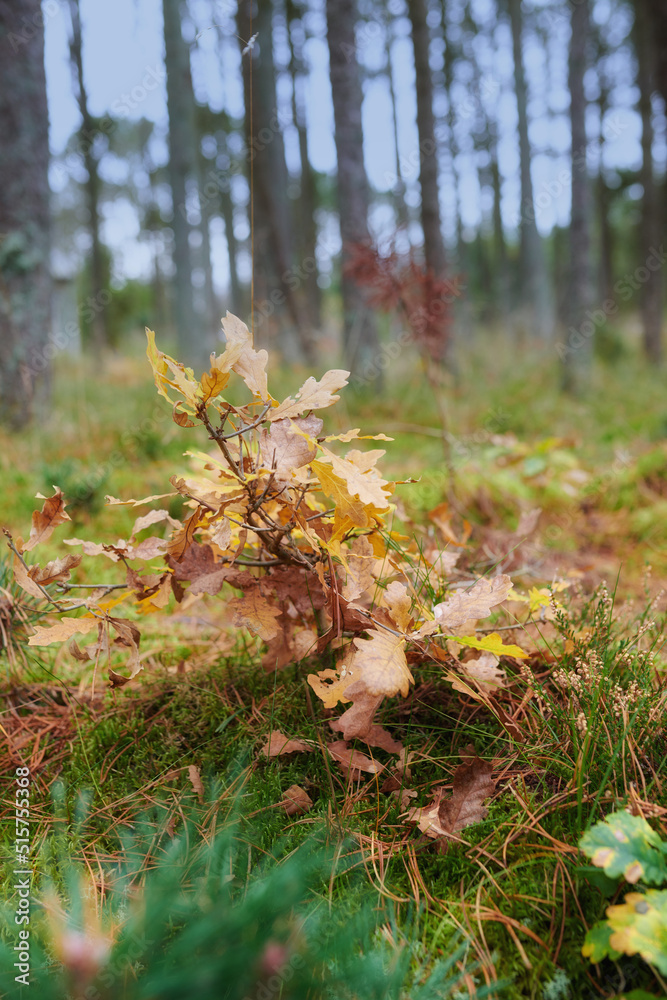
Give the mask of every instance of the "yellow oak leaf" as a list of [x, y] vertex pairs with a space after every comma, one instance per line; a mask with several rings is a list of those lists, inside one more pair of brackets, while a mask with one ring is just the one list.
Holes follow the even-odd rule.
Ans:
[[500, 633], [492, 633], [483, 637], [471, 636], [448, 636], [448, 638], [456, 642], [469, 647], [487, 652], [500, 656], [504, 655], [519, 658], [527, 658], [528, 654], [523, 651], [519, 646], [511, 644], [504, 645]]
[[202, 403], [208, 403], [212, 398], [221, 393], [229, 382], [230, 374], [227, 372], [223, 372], [212, 366], [210, 373], [204, 373], [200, 381], [201, 399]]
[[337, 517], [342, 519], [347, 518], [352, 527], [365, 528], [369, 526], [370, 520], [368, 514], [362, 501], [352, 496], [346, 480], [335, 474], [329, 466], [318, 460], [314, 460], [309, 464], [312, 470], [319, 480], [322, 491], [333, 501]]
[[146, 328], [147, 344], [147, 348], [146, 352], [153, 371], [155, 383], [158, 393], [171, 403], [174, 403], [169, 396], [166, 388], [169, 382], [166, 377], [169, 370], [166, 361], [166, 355], [156, 347], [155, 334], [151, 329]]

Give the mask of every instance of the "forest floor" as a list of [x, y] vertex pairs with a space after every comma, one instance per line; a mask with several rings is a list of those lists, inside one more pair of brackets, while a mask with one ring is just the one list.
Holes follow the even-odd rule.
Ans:
[[[356, 426], [393, 437], [382, 465], [386, 478], [418, 481], [399, 486], [395, 528], [409, 518], [426, 526], [432, 510], [447, 500], [449, 522], [462, 543], [460, 565], [477, 574], [499, 567], [521, 592], [555, 585], [564, 610], [555, 619], [546, 605], [520, 627], [509, 610], [494, 615], [491, 623], [530, 654], [524, 664], [507, 663], [499, 696], [504, 722], [464, 689], [455, 690], [437, 663], [414, 664], [415, 687], [406, 701], [385, 701], [380, 721], [405, 748], [402, 770], [382, 749], [375, 754], [385, 773], [342, 772], [324, 751], [323, 736], [333, 712], [316, 703], [304, 678], [330, 662], [326, 656], [267, 673], [261, 666], [261, 644], [225, 626], [220, 601], [207, 596], [186, 611], [147, 625], [142, 646], [144, 670], [130, 685], [112, 692], [63, 649], [28, 649], [19, 623], [9, 621], [14, 646], [1, 657], [3, 772], [28, 763], [32, 782], [31, 836], [39, 889], [54, 829], [66, 837], [68, 853], [89, 873], [96, 905], [102, 906], [114, 880], [110, 864], [128, 856], [122, 830], [144, 827], [149, 840], [133, 872], [146, 872], [192, 817], [195, 835], [208, 843], [232, 811], [238, 817], [243, 890], [262, 877], [266, 858], [285, 858], [315, 835], [326, 841], [336, 860], [309, 888], [311, 898], [340, 928], [359, 911], [373, 911], [375, 945], [410, 951], [411, 965], [406, 983], [421, 980], [437, 957], [454, 959], [457, 985], [437, 996], [466, 997], [490, 984], [492, 995], [550, 1000], [663, 994], [659, 976], [637, 956], [592, 965], [580, 954], [585, 932], [623, 892], [602, 880], [577, 847], [584, 831], [611, 811], [628, 806], [667, 834], [667, 742], [663, 706], [665, 595], [667, 572], [667, 401], [662, 380], [631, 357], [595, 369], [587, 399], [572, 402], [559, 395], [553, 361], [534, 351], [500, 357], [482, 342], [443, 395], [447, 426], [420, 369], [389, 375], [380, 396], [344, 392], [330, 431]], [[0, 438], [0, 524], [25, 537], [37, 494], [59, 485], [70, 498], [72, 519], [44, 547], [48, 559], [62, 554], [66, 535], [97, 541], [127, 537], [134, 513], [104, 506], [104, 496], [135, 497], [167, 492], [169, 476], [188, 466], [182, 452], [193, 444], [158, 403], [145, 359], [110, 360], [101, 378], [91, 365], [70, 365], [58, 373], [52, 415], [24, 433]], [[407, 810], [430, 803], [437, 788], [449, 791], [470, 748], [493, 767], [494, 790], [485, 803], [488, 814], [439, 847], [406, 818]], [[268, 757], [260, 751], [272, 730], [306, 743], [310, 751]], [[8, 887], [12, 877], [13, 814], [7, 797], [1, 817], [0, 835]], [[296, 784], [313, 800], [308, 812], [287, 816], [285, 791]], [[124, 996], [113, 982], [97, 996]], [[284, 374], [285, 386], [299, 385], [299, 373]], [[270, 996], [289, 995], [286, 977]], [[376, 995], [360, 984], [359, 998]]]

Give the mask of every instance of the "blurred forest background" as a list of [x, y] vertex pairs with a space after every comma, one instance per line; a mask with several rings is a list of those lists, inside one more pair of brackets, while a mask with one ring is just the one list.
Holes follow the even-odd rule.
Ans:
[[10, 424], [24, 423], [56, 357], [66, 353], [118, 351], [147, 324], [175, 343], [181, 359], [198, 365], [219, 342], [219, 318], [226, 309], [252, 321], [257, 343], [278, 350], [284, 362], [311, 365], [337, 357], [353, 371], [353, 384], [379, 389], [381, 371], [410, 342], [432, 364], [456, 371], [459, 358], [482, 329], [515, 348], [535, 341], [547, 347], [545, 363], [560, 366], [563, 389], [584, 389], [594, 353], [613, 359], [634, 348], [656, 366], [662, 359], [667, 73], [667, 6], [647, 0], [388, 0], [242, 0], [238, 3], [197, 0], [97, 5], [87, 0], [2, 1], [0, 9], [0, 418]]

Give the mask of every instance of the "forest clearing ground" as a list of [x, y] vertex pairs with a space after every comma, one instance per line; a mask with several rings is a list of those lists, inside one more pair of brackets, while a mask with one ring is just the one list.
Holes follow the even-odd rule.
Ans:
[[[330, 882], [329, 894], [355, 908], [364, 899], [392, 901], [399, 927], [417, 904], [425, 907], [419, 930], [425, 954], [447, 953], [460, 927], [485, 977], [513, 980], [503, 996], [550, 997], [545, 987], [564, 972], [573, 997], [610, 996], [624, 985], [612, 964], [598, 973], [579, 955], [585, 927], [601, 917], [608, 902], [588, 878], [576, 842], [586, 826], [621, 802], [667, 826], [662, 695], [653, 684], [647, 650], [656, 648], [656, 666], [665, 666], [661, 651], [664, 601], [647, 613], [667, 570], [667, 408], [658, 379], [639, 370], [605, 371], [605, 394], [565, 409], [534, 358], [510, 375], [511, 362], [479, 377], [480, 360], [472, 360], [465, 391], [452, 388], [448, 403], [452, 453], [457, 473], [453, 503], [472, 524], [465, 563], [478, 574], [498, 565], [523, 586], [540, 586], [562, 576], [569, 584], [570, 620], [559, 630], [553, 621], [515, 628], [506, 638], [534, 651], [527, 669], [510, 662], [502, 704], [520, 736], [516, 739], [481, 703], [453, 689], [433, 662], [416, 664], [417, 684], [408, 701], [385, 703], [381, 721], [414, 754], [408, 788], [423, 807], [437, 785], [450, 789], [453, 773], [470, 743], [493, 767], [497, 785], [487, 817], [467, 828], [443, 855], [404, 818], [406, 801], [381, 790], [380, 776], [345, 777], [323, 751], [266, 760], [258, 751], [272, 730], [317, 744], [332, 712], [312, 704], [301, 664], [268, 674], [258, 666], [259, 643], [235, 640], [220, 624], [214, 599], [185, 619], [147, 627], [143, 647], [151, 652], [141, 676], [123, 691], [108, 692], [62, 652], [42, 650], [21, 668], [7, 668], [2, 717], [6, 773], [17, 751], [34, 766], [34, 842], [38, 847], [58, 815], [49, 798], [57, 780], [64, 783], [72, 850], [95, 872], [118, 851], [118, 830], [154, 809], [155, 849], [181, 827], [183, 814], [200, 809], [203, 834], [215, 827], [216, 803], [206, 803], [216, 776], [241, 790], [249, 870], [265, 855], [298, 845], [324, 819], [362, 847], [354, 870]], [[94, 483], [93, 492], [81, 496], [71, 533], [86, 539], [124, 535], [133, 515], [103, 508], [103, 494], [136, 496], [163, 492], [169, 475], [183, 465], [184, 438], [167, 418], [141, 428], [141, 416], [156, 406], [143, 368], [119, 364], [115, 384], [91, 382], [88, 371], [60, 384], [65, 404], [58, 425], [3, 441], [3, 522], [17, 533], [25, 530], [37, 490]], [[420, 477], [420, 482], [399, 488], [403, 504], [421, 518], [443, 500], [447, 484], [441, 440], [403, 427], [439, 427], [417, 371], [401, 386], [399, 415], [394, 386], [379, 400], [347, 399], [349, 423], [394, 435], [384, 468], [399, 478]], [[601, 660], [600, 672], [578, 694], [552, 677], [557, 670], [571, 672], [593, 651]], [[281, 803], [289, 785], [301, 785], [315, 802], [312, 811], [287, 821]], [[618, 968], [633, 987], [656, 986], [640, 960], [624, 960]], [[630, 711], [611, 696], [619, 679], [636, 678], [639, 689]], [[521, 514], [540, 507], [540, 523], [526, 540], [515, 533]], [[89, 794], [87, 822], [75, 832], [76, 797]], [[652, 618], [657, 626], [637, 639], [637, 629]], [[613, 598], [594, 590], [605, 578]], [[510, 627], [511, 619], [496, 615], [493, 626]], [[575, 724], [580, 710], [586, 711], [587, 728]], [[51, 541], [48, 556], [62, 551]]]

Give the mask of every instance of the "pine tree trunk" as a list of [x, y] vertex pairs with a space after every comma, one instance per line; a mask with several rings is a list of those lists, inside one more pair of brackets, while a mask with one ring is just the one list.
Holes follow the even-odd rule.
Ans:
[[527, 107], [528, 99], [523, 60], [522, 41], [523, 28], [522, 21], [521, 0], [509, 0], [509, 8], [513, 48], [515, 89], [517, 105], [520, 161], [521, 194], [520, 235], [520, 284], [532, 309], [538, 333], [543, 337], [551, 336], [553, 325], [552, 306], [543, 245], [536, 226], [531, 170], [531, 152], [529, 140]]
[[288, 177], [281, 123], [278, 116], [275, 69], [273, 59], [273, 7], [270, 0], [240, 0], [237, 12], [237, 28], [242, 52], [252, 34], [259, 36], [251, 51], [242, 56], [245, 108], [245, 124], [248, 158], [252, 163], [251, 185], [254, 204], [254, 303], [252, 325], [255, 333], [263, 342], [267, 342], [274, 315], [278, 317], [282, 352], [288, 358], [298, 350], [302, 360], [312, 364], [314, 360], [313, 345], [302, 309], [294, 288], [291, 213], [287, 195]]
[[341, 286], [344, 321], [344, 350], [346, 362], [353, 375], [353, 384], [362, 385], [371, 377], [377, 386], [375, 361], [378, 355], [379, 343], [375, 317], [365, 303], [364, 297], [356, 281], [346, 273], [350, 246], [369, 243], [368, 215], [370, 196], [363, 155], [362, 108], [362, 94], [357, 57], [355, 31], [357, 12], [355, 0], [327, 0], [326, 6], [330, 75], [333, 102], [337, 161], [337, 197], [342, 244], [342, 267]]
[[196, 182], [197, 170], [194, 119], [194, 102], [188, 46], [183, 38], [179, 0], [163, 0], [165, 60], [167, 79], [167, 103], [169, 119], [169, 155], [168, 174], [172, 194], [175, 280], [174, 318], [181, 362], [191, 365], [204, 361], [205, 353], [204, 338], [196, 323], [192, 281], [192, 262], [189, 238], [191, 228], [187, 218], [187, 205], [188, 187]]
[[318, 284], [317, 249], [317, 194], [314, 176], [308, 153], [308, 142], [304, 90], [307, 85], [303, 48], [305, 33], [303, 22], [299, 17], [294, 0], [287, 0], [286, 9], [288, 37], [290, 49], [290, 71], [292, 87], [292, 112], [298, 135], [300, 164], [300, 194], [297, 205], [296, 219], [297, 225], [297, 240], [302, 278], [305, 300], [309, 323], [317, 330], [321, 325], [321, 290]]
[[395, 156], [395, 170], [396, 180], [393, 190], [393, 200], [397, 223], [397, 227], [407, 230], [410, 220], [408, 208], [405, 198], [406, 192], [406, 186], [402, 174], [401, 158], [399, 144], [399, 133], [397, 108], [396, 87], [392, 54], [392, 39], [393, 19], [389, 18], [386, 27], [386, 70], [392, 114], [392, 127]]
[[70, 40], [70, 54], [77, 101], [82, 120], [79, 137], [87, 177], [85, 185], [88, 225], [91, 241], [90, 254], [89, 295], [92, 302], [91, 308], [92, 314], [91, 327], [93, 348], [98, 351], [110, 345], [110, 335], [105, 308], [100, 308], [100, 292], [107, 290], [109, 282], [109, 271], [104, 255], [100, 233], [100, 218], [99, 207], [101, 186], [95, 147], [95, 136], [98, 129], [88, 107], [88, 98], [83, 75], [82, 38], [79, 0], [69, 0], [72, 30]]
[[433, 110], [433, 85], [429, 58], [430, 46], [430, 33], [426, 18], [426, 0], [408, 0], [408, 10], [411, 23], [416, 77], [417, 120], [420, 154], [421, 218], [424, 237], [424, 250], [426, 267], [438, 278], [444, 277], [446, 266], [445, 248], [442, 234], [439, 195], [439, 171], [437, 143], [435, 137], [435, 124]]
[[652, 267], [654, 250], [658, 249], [661, 238], [661, 215], [660, 196], [655, 177], [653, 162], [653, 148], [654, 134], [652, 118], [652, 95], [655, 88], [656, 62], [651, 15], [654, 6], [647, 0], [636, 0], [635, 38], [638, 62], [639, 108], [642, 124], [642, 156], [641, 181], [643, 189], [642, 210], [640, 229], [641, 259], [640, 265], [648, 276], [641, 286], [640, 296], [643, 331], [643, 346], [646, 357], [654, 366], [662, 363], [662, 268], [658, 266]]
[[56, 350], [66, 344], [50, 343], [51, 323], [51, 279], [49, 268], [48, 116], [44, 64], [44, 43], [43, 20], [39, 0], [0, 0], [0, 421], [17, 429], [31, 420], [38, 398], [44, 410], [49, 387], [50, 362]]
[[586, 107], [584, 80], [586, 68], [586, 52], [589, 33], [589, 0], [583, 0], [571, 9], [571, 36], [569, 56], [569, 85], [570, 93], [572, 197], [570, 231], [569, 320], [567, 341], [562, 354], [562, 388], [572, 394], [583, 394], [588, 384], [592, 359], [595, 325], [589, 314], [592, 298], [591, 242], [590, 238], [591, 218], [590, 184], [586, 167], [586, 131], [585, 127]]

